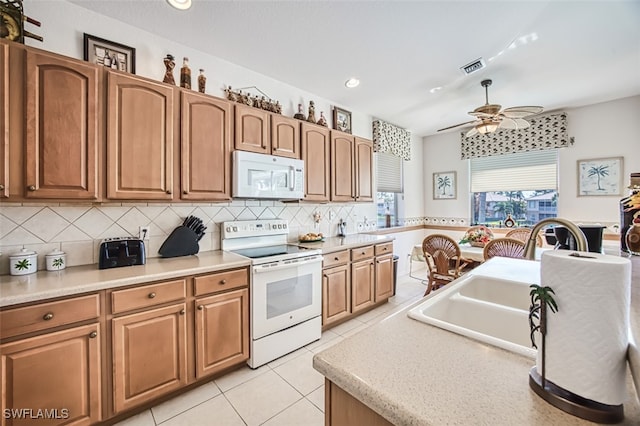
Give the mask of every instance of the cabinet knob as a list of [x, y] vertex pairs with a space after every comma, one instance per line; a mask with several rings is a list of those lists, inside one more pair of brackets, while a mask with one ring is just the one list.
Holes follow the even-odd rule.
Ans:
[[226, 279], [222, 279], [219, 283], [221, 285], [223, 285], [227, 283]]
[[339, 257], [335, 256], [337, 257], [334, 257], [334, 259], [335, 261], [339, 261]]
[[186, 311], [184, 310], [186, 309], [182, 309], [179, 313], [180, 315], [184, 315]]
[[203, 310], [204, 308], [204, 306], [202, 305], [198, 305], [197, 309], [199, 310]]
[[150, 295], [149, 293], [148, 298], [152, 299], [156, 297], [156, 293], [154, 292], [150, 293]]
[[48, 321], [52, 319], [53, 319], [54, 315], [53, 313], [47, 313], [43, 316], [43, 320]]
[[171, 195], [172, 193], [172, 191], [170, 190], [166, 190], [166, 194]]
[[0, 184], [0, 191], [4, 190], [5, 188], [6, 187], [2, 184]]
[[33, 185], [30, 185], [28, 188], [29, 191], [35, 191], [36, 189], [37, 188]]
[[362, 250], [361, 255], [365, 255], [366, 253], [367, 252], [363, 251]]
[[187, 190], [183, 190], [183, 194], [185, 194], [185, 195], [189, 193]]
[[97, 337], [97, 333], [98, 332], [94, 331], [90, 333], [89, 336], [90, 338], [94, 338]]

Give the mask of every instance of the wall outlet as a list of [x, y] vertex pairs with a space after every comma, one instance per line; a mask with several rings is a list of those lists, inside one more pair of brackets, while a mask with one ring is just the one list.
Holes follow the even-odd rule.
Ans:
[[150, 226], [140, 226], [139, 229], [139, 239], [144, 241], [145, 240], [149, 240], [150, 236]]
[[329, 213], [329, 218], [330, 220], [334, 220], [336, 216], [336, 213], [335, 212], [331, 210]]

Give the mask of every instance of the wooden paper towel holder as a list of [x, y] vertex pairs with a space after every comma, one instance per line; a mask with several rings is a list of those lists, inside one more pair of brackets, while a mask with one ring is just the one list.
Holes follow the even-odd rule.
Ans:
[[530, 371], [529, 378], [529, 385], [534, 392], [543, 399], [552, 405], [570, 414], [593, 422], [607, 424], [612, 424], [621, 422], [624, 418], [624, 414], [623, 405], [608, 405], [584, 398], [565, 389], [542, 377], [538, 372], [535, 365]]

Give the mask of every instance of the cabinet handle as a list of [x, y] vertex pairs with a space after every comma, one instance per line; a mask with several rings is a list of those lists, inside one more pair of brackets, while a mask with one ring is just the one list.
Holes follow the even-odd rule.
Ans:
[[189, 193], [187, 190], [183, 190], [183, 194], [185, 194], [185, 195]]
[[47, 313], [43, 316], [43, 320], [48, 321], [52, 319], [53, 319], [54, 315], [53, 313]]
[[200, 305], [196, 308], [199, 310], [203, 310], [204, 308], [204, 306], [202, 305]]
[[156, 297], [156, 293], [154, 292], [150, 293], [150, 295], [149, 293], [148, 298], [152, 299]]
[[94, 338], [97, 337], [97, 333], [98, 332], [94, 331], [90, 333], [89, 336], [90, 338]]
[[166, 194], [171, 195], [172, 193], [172, 191], [170, 190], [166, 190]]
[[33, 185], [30, 185], [28, 188], [29, 191], [35, 191], [36, 189], [37, 188]]
[[4, 190], [5, 188], [6, 187], [2, 184], [0, 184], [0, 191]]
[[219, 283], [221, 285], [227, 284], [225, 283], [227, 282], [226, 279], [222, 279]]
[[335, 262], [336, 261], [339, 261], [339, 257], [334, 257]]
[[179, 313], [180, 315], [184, 315], [186, 311], [184, 310], [186, 309], [182, 309]]

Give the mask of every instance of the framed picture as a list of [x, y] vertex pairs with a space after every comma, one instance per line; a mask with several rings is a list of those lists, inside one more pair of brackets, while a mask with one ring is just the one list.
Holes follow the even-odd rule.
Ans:
[[433, 173], [433, 199], [456, 199], [456, 185], [457, 187], [456, 172], [454, 171], [450, 171], [448, 172], [441, 172]]
[[333, 128], [350, 134], [352, 133], [352, 119], [351, 112], [334, 106], [333, 113], [333, 124], [334, 124]]
[[88, 34], [84, 33], [84, 60], [100, 65], [114, 69], [135, 74], [135, 48], [130, 47], [125, 45], [107, 40]]
[[577, 160], [578, 196], [596, 196], [621, 195], [623, 183], [622, 175], [623, 171], [623, 157], [613, 157], [607, 158]]

